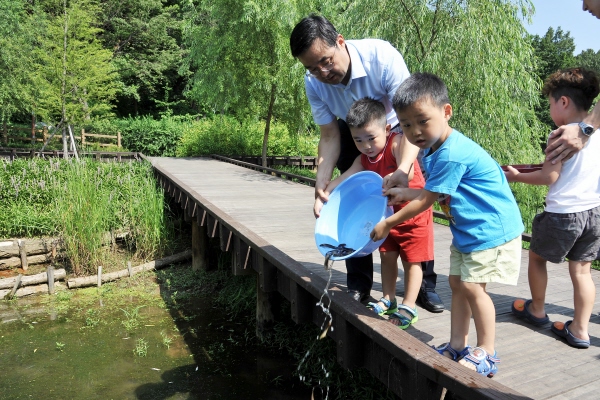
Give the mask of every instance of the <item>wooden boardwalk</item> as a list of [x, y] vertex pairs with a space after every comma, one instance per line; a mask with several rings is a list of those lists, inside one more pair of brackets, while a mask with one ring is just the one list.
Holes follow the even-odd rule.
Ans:
[[[323, 259], [314, 243], [313, 188], [230, 164], [206, 158], [151, 158], [152, 163], [157, 170], [167, 172], [254, 233], [316, 274], [327, 280], [328, 276], [323, 267]], [[600, 304], [596, 301], [590, 325], [591, 347], [586, 350], [573, 349], [553, 335], [547, 327], [540, 329], [512, 316], [510, 308], [513, 299], [530, 297], [527, 279], [527, 251], [523, 250], [520, 277], [517, 287], [490, 283], [488, 290], [496, 307], [497, 318], [496, 347], [500, 357], [499, 373], [493, 380], [534, 399], [600, 399], [600, 374], [597, 369], [600, 365]], [[451, 292], [447, 281], [451, 235], [448, 227], [435, 224], [435, 269], [438, 274], [437, 290], [448, 310], [436, 315], [419, 308], [419, 322], [405, 332], [427, 344], [438, 345], [449, 340]], [[548, 264], [549, 280], [547, 295], [547, 311], [551, 320], [565, 321], [573, 316], [572, 288], [566, 264]], [[344, 262], [336, 262], [333, 267], [332, 284], [345, 289], [346, 279]], [[381, 296], [381, 283], [379, 257], [375, 255], [375, 283], [371, 296], [376, 299]], [[403, 275], [400, 268], [397, 295], [402, 296]], [[472, 323], [469, 343], [475, 345], [475, 331]], [[595, 283], [600, 279], [600, 272], [592, 270]]]

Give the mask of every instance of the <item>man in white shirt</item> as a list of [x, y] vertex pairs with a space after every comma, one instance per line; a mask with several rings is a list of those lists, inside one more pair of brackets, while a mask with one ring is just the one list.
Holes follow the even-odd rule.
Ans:
[[[308, 69], [304, 78], [306, 91], [314, 119], [320, 128], [320, 139], [318, 149], [318, 166], [315, 190], [315, 196], [327, 201], [324, 191], [330, 181], [335, 165], [342, 172], [349, 168], [360, 153], [353, 141], [345, 119], [349, 109], [353, 102], [366, 96], [382, 102], [385, 106], [388, 123], [395, 129], [399, 131], [397, 118], [392, 106], [391, 101], [398, 87], [410, 74], [400, 53], [388, 42], [376, 39], [345, 40], [328, 20], [319, 16], [312, 15], [299, 22], [291, 33], [290, 41], [291, 53]], [[365, 301], [369, 296], [373, 281], [373, 256], [346, 259], [348, 292], [356, 301]], [[424, 276], [419, 300], [423, 307], [432, 312], [443, 312], [444, 305], [435, 291], [436, 277], [432, 260], [423, 264]], [[410, 167], [419, 149], [403, 138], [404, 143], [399, 172], [390, 179], [388, 186], [407, 186]]]

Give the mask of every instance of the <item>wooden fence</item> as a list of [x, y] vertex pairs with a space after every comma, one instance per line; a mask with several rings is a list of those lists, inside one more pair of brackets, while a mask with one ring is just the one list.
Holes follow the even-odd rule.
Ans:
[[[9, 126], [6, 122], [3, 124], [2, 135], [2, 142], [4, 146], [7, 146], [9, 140], [25, 142], [29, 142], [32, 146], [38, 143], [46, 143], [50, 135], [48, 131], [48, 127], [38, 128], [34, 126], [26, 128], [21, 127]], [[92, 142], [102, 147], [107, 147], [116, 145], [118, 148], [122, 148], [122, 139], [120, 131], [115, 135], [94, 134], [85, 132], [85, 129], [81, 129], [81, 136], [74, 136], [74, 139], [79, 140], [82, 146], [92, 143], [88, 138], [109, 139], [115, 141], [115, 143], [106, 143]], [[56, 140], [61, 140], [63, 136], [57, 134], [52, 138]], [[26, 136], [17, 134], [20, 132], [27, 132]]]

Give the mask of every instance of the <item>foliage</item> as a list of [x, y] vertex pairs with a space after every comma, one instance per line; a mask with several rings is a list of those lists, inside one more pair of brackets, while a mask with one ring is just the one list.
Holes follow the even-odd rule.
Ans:
[[177, 70], [186, 51], [180, 46], [182, 21], [184, 17], [176, 1], [164, 2], [160, 0], [103, 0], [99, 19], [103, 30], [100, 36], [105, 49], [113, 49], [112, 64], [119, 76], [120, 92], [116, 102], [118, 115], [123, 116], [153, 115], [174, 113], [179, 114], [187, 112], [190, 108], [183, 99], [182, 94], [187, 78], [186, 73], [180, 75]]
[[13, 161], [0, 160], [0, 237], [11, 237], [45, 235], [59, 235], [63, 238], [66, 250], [76, 274], [85, 270], [95, 271], [97, 265], [102, 265], [107, 254], [101, 248], [107, 232], [129, 231], [129, 245], [141, 258], [151, 258], [158, 254], [170, 238], [171, 228], [164, 216], [164, 194], [156, 188], [151, 167], [146, 163], [104, 163], [91, 160], [76, 161], [68, 160], [17, 159]]
[[[248, 119], [241, 122], [237, 118], [222, 116], [216, 116], [191, 123], [186, 128], [176, 150], [177, 156], [194, 156], [216, 154], [229, 156], [240, 155], [256, 155], [261, 154], [262, 142], [262, 134], [266, 123]], [[316, 148], [318, 137], [311, 135], [290, 134], [285, 126], [278, 123], [273, 123], [270, 130], [269, 155], [285, 155], [289, 156], [316, 155]]]
[[588, 49], [583, 51], [575, 57], [575, 65], [583, 67], [595, 71], [600, 76], [600, 50], [595, 53], [592, 49]]
[[30, 54], [33, 46], [32, 29], [29, 29], [24, 11], [25, 0], [3, 0], [0, 4], [0, 15], [2, 15], [2, 22], [0, 26], [0, 71], [3, 71], [0, 75], [0, 121], [9, 119], [13, 114], [25, 111], [31, 111], [31, 87], [28, 73], [31, 69], [31, 59]]
[[306, 107], [298, 107], [298, 103], [306, 104], [301, 76], [304, 70], [289, 54], [289, 35], [294, 25], [301, 16], [297, 8], [297, 1], [283, 2], [272, 0], [258, 2], [251, 0], [238, 1], [228, 0], [210, 0], [199, 3], [190, 13], [193, 17], [186, 26], [185, 36], [191, 55], [185, 60], [187, 67], [197, 69], [192, 78], [188, 94], [191, 99], [204, 102], [215, 113], [233, 114], [244, 120], [250, 116], [265, 121], [262, 152], [264, 158], [268, 150], [267, 143], [272, 120], [286, 123], [291, 133], [300, 131], [308, 115]]
[[37, 30], [39, 44], [33, 53], [36, 58], [34, 75], [34, 79], [39, 92], [35, 108], [36, 114], [46, 121], [76, 123], [88, 120], [94, 115], [105, 115], [110, 113], [112, 107], [110, 103], [117, 91], [112, 67], [110, 63], [112, 52], [102, 48], [97, 35], [102, 31], [96, 26], [99, 9], [99, 0], [72, 0], [67, 4], [66, 0], [62, 7], [49, 1], [46, 12], [38, 9], [35, 15], [40, 26]]
[[[570, 36], [570, 32], [564, 32], [559, 26], [555, 31], [551, 26], [544, 36], [532, 35], [531, 41], [535, 51], [536, 63], [536, 75], [542, 83], [553, 73], [561, 69], [576, 66], [576, 61], [573, 55], [575, 48], [574, 40]], [[540, 101], [535, 110], [537, 116], [541, 123], [545, 125], [545, 130], [540, 137], [540, 141], [544, 146], [547, 138], [547, 132], [555, 127], [549, 113], [549, 102], [547, 98], [540, 93]]]
[[105, 119], [92, 121], [86, 125], [86, 131], [95, 132], [111, 135], [116, 135], [117, 131], [122, 133], [122, 146], [130, 151], [140, 152], [148, 156], [174, 156], [176, 153], [176, 146], [182, 136], [184, 131], [193, 118], [189, 116], [177, 116], [163, 117], [157, 120], [149, 116], [107, 120]]

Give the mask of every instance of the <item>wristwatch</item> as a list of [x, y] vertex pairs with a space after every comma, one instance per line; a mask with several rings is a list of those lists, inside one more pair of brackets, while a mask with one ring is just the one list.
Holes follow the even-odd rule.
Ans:
[[594, 130], [593, 126], [588, 124], [584, 122], [581, 122], [578, 124], [581, 129], [582, 133], [587, 136], [591, 136], [594, 132]]

